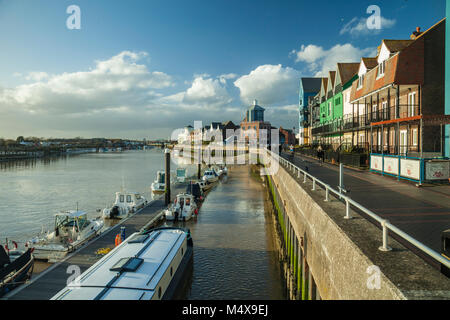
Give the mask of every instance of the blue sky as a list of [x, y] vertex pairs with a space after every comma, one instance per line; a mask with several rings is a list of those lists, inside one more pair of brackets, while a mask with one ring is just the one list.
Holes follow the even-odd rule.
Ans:
[[[277, 126], [296, 127], [297, 86], [301, 76], [319, 76], [341, 60], [359, 61], [360, 55], [371, 55], [383, 38], [406, 39], [417, 26], [427, 29], [445, 16], [445, 0], [418, 1], [414, 0], [373, 1], [303, 1], [209, 0], [180, 1], [32, 0], [0, 1], [0, 36], [2, 43], [0, 54], [0, 137], [31, 136], [99, 136], [141, 138], [147, 137], [166, 137], [173, 130], [199, 119], [205, 122], [232, 120], [239, 123], [246, 105], [255, 98], [267, 109], [266, 118]], [[365, 11], [371, 5], [379, 5], [383, 19], [383, 29], [377, 32], [358, 29], [369, 15]], [[66, 8], [73, 3], [81, 8], [81, 30], [66, 29]]]

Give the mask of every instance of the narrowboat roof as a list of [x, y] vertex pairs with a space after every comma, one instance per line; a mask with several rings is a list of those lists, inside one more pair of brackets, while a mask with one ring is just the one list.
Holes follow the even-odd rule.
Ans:
[[160, 280], [186, 238], [186, 231], [179, 229], [168, 229], [166, 230], [156, 230], [148, 234], [142, 234], [136, 233], [96, 263], [67, 287], [54, 296], [51, 300], [150, 300], [157, 291]]

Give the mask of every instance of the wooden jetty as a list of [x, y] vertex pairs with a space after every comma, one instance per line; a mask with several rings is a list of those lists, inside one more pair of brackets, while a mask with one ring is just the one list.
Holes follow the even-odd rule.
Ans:
[[[63, 261], [55, 264], [31, 280], [27, 283], [6, 295], [3, 299], [10, 300], [49, 300], [67, 285], [67, 280], [74, 274], [67, 271], [71, 271], [70, 266], [78, 266], [82, 273], [103, 257], [96, 253], [99, 249], [108, 248], [114, 248], [116, 234], [120, 233], [121, 227], [126, 227], [126, 233], [127, 237], [145, 227], [150, 227], [156, 219], [158, 214], [165, 208], [164, 196], [162, 198], [154, 201], [131, 217], [104, 232], [81, 249], [70, 255]], [[185, 191], [187, 184], [178, 184], [172, 187], [174, 195]]]

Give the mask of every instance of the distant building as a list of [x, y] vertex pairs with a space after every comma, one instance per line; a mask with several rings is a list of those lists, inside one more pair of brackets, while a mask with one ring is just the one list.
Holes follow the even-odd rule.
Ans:
[[280, 134], [279, 136], [281, 146], [285, 146], [296, 145], [296, 139], [294, 131], [289, 129], [283, 129], [281, 126], [279, 130]]
[[[248, 141], [253, 138], [257, 143], [266, 144], [271, 144], [271, 129], [272, 127], [270, 123], [264, 121], [264, 113], [265, 109], [258, 105], [256, 99], [253, 104], [245, 113], [244, 118], [240, 126], [240, 141]], [[261, 130], [266, 130], [267, 134], [261, 135]]]

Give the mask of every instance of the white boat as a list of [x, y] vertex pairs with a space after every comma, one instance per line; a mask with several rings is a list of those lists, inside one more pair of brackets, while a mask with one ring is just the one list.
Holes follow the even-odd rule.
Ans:
[[213, 183], [209, 183], [203, 180], [199, 180], [197, 183], [199, 184], [203, 191], [204, 192], [205, 192], [212, 188], [214, 185]]
[[206, 182], [213, 183], [218, 181], [220, 179], [214, 170], [206, 170], [203, 176], [203, 180]]
[[175, 203], [165, 210], [166, 220], [171, 221], [177, 220], [182, 221], [189, 221], [192, 217], [198, 213], [198, 209], [195, 201], [195, 197], [190, 194], [180, 194], [176, 196]]
[[176, 173], [176, 178], [178, 182], [183, 183], [185, 182], [187, 177], [186, 172], [186, 168], [177, 168]]
[[34, 248], [33, 255], [37, 260], [47, 260], [50, 262], [56, 262], [61, 260], [69, 253], [73, 252], [93, 238], [98, 235], [104, 224], [102, 219], [89, 220], [85, 211], [71, 211], [60, 213], [55, 216], [55, 226], [53, 232], [47, 232], [47, 234], [41, 237], [37, 237], [28, 242], [29, 247]]
[[117, 192], [115, 202], [111, 208], [104, 208], [102, 216], [106, 219], [123, 219], [129, 217], [129, 216], [145, 206], [147, 203], [146, 199], [142, 195], [138, 193], [132, 192], [125, 192]]
[[151, 188], [153, 193], [160, 194], [165, 192], [165, 172], [163, 171], [158, 171], [157, 173], [156, 180], [152, 183]]
[[175, 298], [175, 294], [186, 280], [187, 271], [192, 269], [193, 244], [189, 230], [173, 228], [159, 228], [143, 233], [135, 233], [114, 249], [54, 296], [51, 300], [170, 300]]

